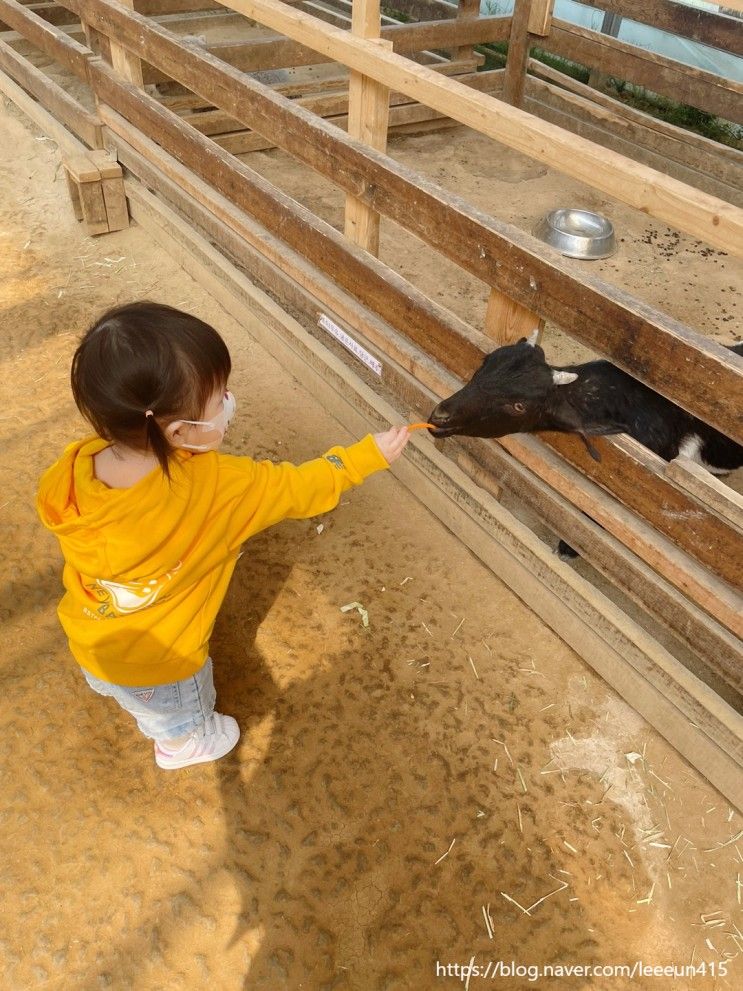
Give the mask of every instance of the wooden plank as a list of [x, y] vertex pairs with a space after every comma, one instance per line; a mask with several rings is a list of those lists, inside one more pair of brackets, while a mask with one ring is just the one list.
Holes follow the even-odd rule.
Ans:
[[531, 13], [531, 0], [515, 0], [514, 8], [509, 39], [504, 88], [504, 100], [516, 108], [522, 105], [527, 63], [529, 57], [530, 39], [528, 32], [528, 24]]
[[[379, 151], [386, 152], [390, 93], [387, 87], [352, 69], [349, 80], [349, 107], [347, 127], [349, 136]], [[378, 257], [380, 220], [379, 214], [353, 195], [346, 194], [344, 228], [346, 237], [372, 254]], [[379, 37], [380, 27], [380, 0], [354, 0], [351, 31], [354, 36], [377, 40], [378, 45], [391, 48], [391, 43], [382, 41]]]
[[75, 181], [69, 173], [65, 171], [65, 176], [71, 203], [75, 217], [79, 221], [83, 220], [82, 206], [77, 183]]
[[[739, 55], [743, 55], [743, 33], [741, 21], [736, 18], [675, 2], [671, 0], [653, 0], [652, 4], [644, 0], [577, 0], [581, 4], [618, 14], [669, 32]], [[732, 4], [726, 3], [722, 5], [732, 8]]]
[[[743, 546], [734, 530], [723, 520], [683, 490], [672, 484], [666, 476], [666, 462], [626, 435], [616, 439], [592, 438], [591, 442], [601, 456], [601, 462], [595, 462], [580, 437], [570, 434], [546, 433], [540, 435], [545, 442], [585, 475], [610, 492], [655, 528], [729, 584], [728, 591], [719, 586], [706, 592], [699, 578], [685, 586], [687, 576], [680, 578], [664, 570], [668, 557], [661, 549], [650, 546], [640, 550], [630, 542], [626, 543], [649, 563], [687, 593], [707, 611], [739, 636], [743, 638], [743, 598], [734, 590], [743, 588]], [[598, 521], [617, 536], [615, 521], [608, 516]], [[504, 437], [501, 442], [510, 451], [519, 441]], [[558, 488], [560, 480], [545, 479]], [[540, 467], [531, 465], [538, 474]]]
[[667, 477], [699, 500], [710, 506], [714, 511], [738, 529], [743, 537], [743, 496], [714, 476], [700, 465], [680, 455], [668, 464], [665, 472]]
[[[181, 213], [213, 242], [231, 255], [269, 290], [299, 311], [305, 311], [314, 324], [318, 305], [351, 330], [373, 351], [377, 348], [383, 360], [382, 382], [405, 399], [422, 419], [437, 400], [456, 391], [461, 382], [419, 350], [307, 261], [197, 178], [150, 141], [141, 138], [147, 159], [117, 135], [114, 140], [120, 157], [148, 188], [155, 189], [178, 207]], [[544, 484], [493, 441], [461, 440], [462, 444], [519, 499], [529, 504], [558, 535], [568, 538], [591, 562], [682, 641], [690, 641], [700, 659], [703, 676], [719, 690], [729, 683], [738, 686], [743, 676], [741, 643], [702, 613], [580, 511]], [[562, 468], [585, 490], [598, 491], [594, 485], [562, 462]], [[544, 458], [558, 459], [533, 437], [525, 441], [539, 448]], [[118, 118], [118, 130], [126, 133], [126, 122]], [[391, 361], [405, 371], [394, 375]]]
[[[145, 87], [141, 62], [130, 50], [118, 44], [115, 35], [109, 36], [111, 56], [111, 62], [115, 70], [127, 81], [141, 88]], [[134, 9], [134, 0], [116, 0], [124, 8]]]
[[[627, 138], [636, 140], [669, 158], [683, 163], [700, 172], [708, 174], [733, 187], [743, 187], [743, 151], [705, 137], [657, 118], [533, 59], [529, 59], [529, 70], [541, 79], [571, 92], [581, 99], [569, 102], [572, 106], [590, 113], [605, 126], [612, 121], [614, 116], [625, 119], [631, 123], [623, 125], [617, 122], [618, 127], [624, 126]], [[529, 77], [527, 81], [527, 94], [539, 99], [547, 92], [554, 95], [554, 88], [543, 89]], [[600, 114], [595, 107], [605, 110], [610, 114]], [[594, 106], [587, 107], [585, 101]]]
[[26, 10], [18, 0], [0, 0], [0, 19], [14, 30], [18, 32], [36, 47], [52, 57], [55, 61], [69, 69], [79, 79], [86, 80], [86, 65], [91, 52], [57, 27], [42, 20]]
[[[743, 787], [741, 764], [742, 718], [603, 596], [546, 552], [540, 541], [426, 442], [415, 439], [393, 469], [459, 537], [527, 602], [532, 602], [539, 615], [657, 728], [734, 803], [740, 803]], [[164, 245], [204, 285], [294, 374], [298, 375], [324, 403], [354, 431], [368, 429], [368, 422], [389, 422], [397, 413], [293, 321], [222, 259], [215, 250], [170, 212], [157, 226]], [[163, 206], [150, 196], [147, 205], [162, 212]]]
[[42, 106], [91, 147], [102, 147], [101, 126], [100, 120], [74, 99], [56, 83], [0, 39], [0, 68], [38, 100]]
[[743, 85], [627, 44], [609, 36], [554, 19], [549, 37], [543, 40], [543, 48], [586, 66], [600, 67], [601, 71], [647, 88], [674, 101], [690, 105], [737, 123], [743, 123]]
[[[480, 0], [459, 0], [457, 10], [457, 15], [455, 23], [458, 25], [473, 23], [479, 19], [480, 11]], [[475, 53], [471, 43], [464, 43], [463, 46], [457, 48], [456, 55], [459, 58], [470, 58]], [[448, 24], [450, 30], [452, 25], [448, 22], [442, 22]], [[436, 47], [434, 44], [429, 47]]]
[[110, 232], [127, 229], [129, 225], [128, 209], [124, 190], [122, 169], [120, 165], [110, 157], [107, 151], [92, 151], [90, 157], [100, 172], [102, 190], [106, 213], [107, 225]]
[[498, 347], [517, 341], [523, 337], [529, 337], [535, 329], [541, 334], [545, 322], [534, 312], [522, 306], [505, 294], [493, 288], [489, 296], [484, 324], [484, 331], [494, 342]]
[[[656, 168], [661, 168], [679, 180], [743, 208], [743, 191], [740, 186], [734, 187], [665, 155], [662, 151], [656, 149], [659, 136], [661, 145], [666, 139], [655, 132], [643, 129], [622, 117], [617, 117], [609, 112], [590, 106], [567, 106], [563, 90], [558, 94], [550, 90], [540, 91], [538, 100], [530, 95], [532, 78], [527, 80], [527, 91], [524, 105], [525, 109], [571, 132]], [[682, 151], [677, 157], [684, 159]]]
[[[743, 211], [642, 166], [541, 121], [513, 107], [466, 88], [396, 54], [378, 50], [371, 42], [352, 36], [313, 17], [272, 0], [230, 0], [226, 5], [328, 56], [467, 125], [563, 171], [646, 212], [733, 254], [743, 254]], [[103, 0], [86, 0], [86, 16], [95, 17], [99, 26], [106, 25], [105, 33], [126, 31], [132, 50], [148, 48], [154, 52], [150, 61], [161, 66], [167, 55], [164, 32], [154, 44], [149, 33], [163, 30], [132, 14], [129, 21], [115, 4]], [[81, 0], [67, 0], [78, 5]]]

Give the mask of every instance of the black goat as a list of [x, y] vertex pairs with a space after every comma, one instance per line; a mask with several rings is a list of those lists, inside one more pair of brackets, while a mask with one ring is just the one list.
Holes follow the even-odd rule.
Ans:
[[[487, 356], [479, 369], [462, 389], [436, 406], [428, 421], [437, 428], [430, 432], [436, 437], [456, 435], [493, 438], [519, 432], [554, 431], [581, 434], [593, 457], [599, 459], [587, 438], [591, 436], [626, 433], [667, 461], [681, 454], [698, 462], [715, 474], [725, 474], [743, 465], [743, 446], [687, 412], [604, 359], [555, 369], [547, 363], [543, 349], [536, 345], [536, 332], [532, 337], [500, 348]], [[734, 353], [743, 356], [742, 342], [730, 347]], [[561, 542], [560, 552], [568, 555], [569, 548]]]

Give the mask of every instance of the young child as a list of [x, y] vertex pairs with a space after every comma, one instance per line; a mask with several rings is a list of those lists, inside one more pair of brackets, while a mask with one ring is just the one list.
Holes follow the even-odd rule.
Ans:
[[312, 517], [335, 508], [342, 493], [398, 459], [409, 437], [406, 427], [390, 429], [298, 466], [216, 453], [235, 410], [235, 399], [226, 389], [232, 363], [226, 346], [216, 330], [193, 316], [164, 305], [140, 301], [107, 311], [83, 337], [73, 358], [71, 378], [74, 400], [96, 435], [71, 444], [41, 479], [36, 505], [43, 523], [59, 538], [65, 562], [59, 615], [73, 654], [92, 690], [112, 698], [135, 718], [142, 734], [154, 740], [155, 760], [160, 769], [174, 769], [218, 759], [233, 749], [240, 735], [236, 720], [214, 711], [215, 696], [208, 642], [242, 545], [250, 536], [284, 519]]

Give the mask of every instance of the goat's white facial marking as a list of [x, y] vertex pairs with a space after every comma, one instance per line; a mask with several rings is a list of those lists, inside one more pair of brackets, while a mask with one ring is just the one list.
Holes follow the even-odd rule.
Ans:
[[535, 347], [538, 342], [539, 332], [539, 328], [537, 328], [527, 337], [526, 341], [530, 346]]
[[575, 381], [578, 377], [577, 373], [573, 373], [564, 371], [559, 371], [554, 369], [552, 370], [553, 382], [556, 385], [566, 385]]

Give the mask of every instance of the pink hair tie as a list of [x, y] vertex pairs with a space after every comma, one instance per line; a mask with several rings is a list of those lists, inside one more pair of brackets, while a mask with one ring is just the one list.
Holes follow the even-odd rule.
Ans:
[[150, 409], [149, 409], [145, 411], [145, 416], [146, 418], [151, 417], [154, 415], [152, 410]]

